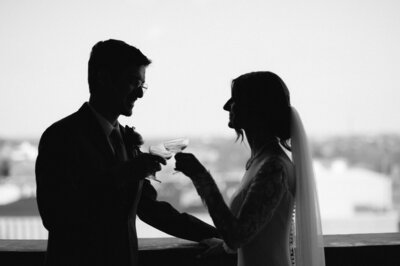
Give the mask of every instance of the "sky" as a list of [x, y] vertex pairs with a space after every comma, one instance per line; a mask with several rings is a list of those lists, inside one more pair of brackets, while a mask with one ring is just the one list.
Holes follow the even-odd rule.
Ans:
[[145, 137], [235, 136], [234, 132], [227, 127], [228, 115], [221, 107], [230, 96], [230, 81], [240, 75], [251, 71], [268, 70], [277, 73], [285, 82], [290, 90], [292, 103], [299, 111], [309, 134], [314, 136], [389, 133], [400, 134], [400, 15], [400, 2], [395, 0], [276, 1], [234, 0], [164, 0], [114, 1], [0, 0], [0, 7], [0, 137], [23, 137], [38, 138], [49, 125], [75, 111], [88, 99], [87, 63], [92, 46], [98, 41], [112, 38], [122, 40], [137, 47], [153, 61], [147, 70], [148, 93], [136, 103], [131, 117], [120, 119], [121, 123], [135, 126]]

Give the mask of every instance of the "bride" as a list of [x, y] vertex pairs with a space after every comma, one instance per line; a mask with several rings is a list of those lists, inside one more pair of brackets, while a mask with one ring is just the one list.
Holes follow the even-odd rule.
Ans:
[[[247, 162], [245, 172], [239, 188], [232, 197], [229, 207], [224, 201], [211, 175], [192, 153], [176, 153], [176, 170], [181, 171], [192, 180], [198, 193], [206, 205], [213, 221], [223, 239], [222, 245], [227, 252], [237, 252], [238, 265], [243, 266], [273, 265], [286, 266], [295, 264], [299, 266], [320, 266], [325, 264], [318, 203], [311, 160], [306, 137], [302, 124], [297, 112], [290, 104], [289, 92], [282, 79], [272, 72], [252, 72], [240, 76], [232, 81], [231, 97], [224, 106], [224, 110], [229, 112], [229, 126], [237, 132], [238, 138], [246, 138], [251, 150], [251, 156]], [[292, 235], [292, 224], [295, 212], [295, 236]], [[290, 159], [284, 149], [293, 154]]]

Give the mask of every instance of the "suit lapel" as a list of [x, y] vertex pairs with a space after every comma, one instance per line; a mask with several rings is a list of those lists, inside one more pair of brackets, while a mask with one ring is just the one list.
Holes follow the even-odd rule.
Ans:
[[91, 140], [95, 148], [99, 150], [99, 152], [105, 156], [107, 161], [113, 162], [116, 159], [109, 143], [108, 138], [105, 134], [95, 116], [86, 102], [79, 110], [83, 118], [83, 124], [84, 122], [83, 128], [86, 128], [86, 134], [88, 134], [87, 139]]

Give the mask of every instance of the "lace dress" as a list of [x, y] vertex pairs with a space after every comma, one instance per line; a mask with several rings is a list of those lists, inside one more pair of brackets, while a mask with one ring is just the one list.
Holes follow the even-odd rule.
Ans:
[[256, 266], [260, 265], [277, 266], [292, 266], [291, 257], [292, 251], [289, 244], [290, 240], [294, 199], [293, 193], [294, 189], [294, 173], [293, 166], [288, 158], [281, 156], [261, 156], [258, 160], [254, 161], [243, 177], [240, 187], [233, 196], [229, 208], [224, 201], [213, 179], [210, 174], [206, 174], [194, 180], [194, 185], [207, 207], [214, 223], [229, 248], [238, 251], [238, 266]]

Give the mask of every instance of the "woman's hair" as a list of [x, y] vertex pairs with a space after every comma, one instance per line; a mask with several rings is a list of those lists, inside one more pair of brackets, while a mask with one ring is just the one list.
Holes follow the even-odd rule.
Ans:
[[[240, 76], [232, 81], [232, 89], [238, 92], [240, 99], [240, 103], [245, 105], [250, 111], [250, 115], [249, 119], [250, 123], [256, 123], [259, 130], [272, 134], [280, 143], [284, 147], [289, 150], [291, 149], [289, 142], [291, 134], [290, 133], [290, 121], [291, 117], [290, 106], [290, 97], [288, 89], [282, 79], [277, 75], [271, 72], [265, 71], [261, 71], [257, 72], [251, 72]], [[243, 138], [243, 128], [235, 128], [238, 138]]]

